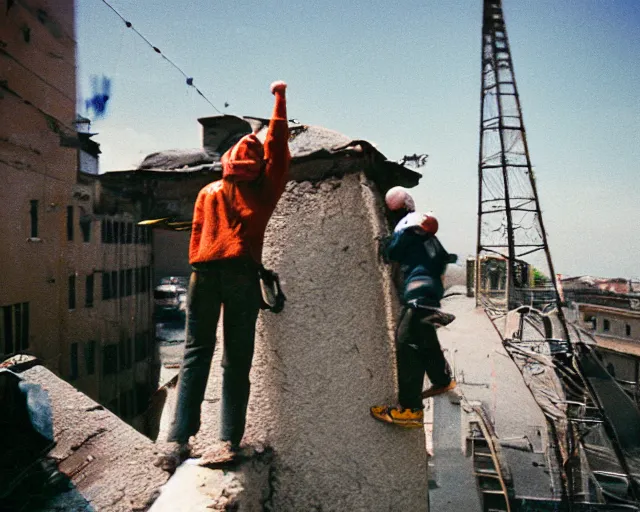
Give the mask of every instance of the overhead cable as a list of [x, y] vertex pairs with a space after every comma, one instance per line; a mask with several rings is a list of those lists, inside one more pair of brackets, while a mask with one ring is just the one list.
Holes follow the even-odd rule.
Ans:
[[154, 45], [141, 33], [135, 28], [131, 22], [126, 19], [106, 0], [100, 0], [110, 9], [124, 22], [126, 27], [131, 29], [151, 48], [183, 75], [186, 80], [186, 85], [194, 88], [197, 93], [215, 109], [218, 113], [223, 114], [202, 92], [198, 87], [194, 85], [194, 78], [185, 73], [179, 66], [165, 55], [158, 47]]

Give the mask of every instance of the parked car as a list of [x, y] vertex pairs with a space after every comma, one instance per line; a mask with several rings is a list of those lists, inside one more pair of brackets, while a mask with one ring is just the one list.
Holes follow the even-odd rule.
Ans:
[[180, 276], [167, 276], [169, 277], [164, 277], [160, 279], [160, 285], [176, 285], [184, 288], [186, 292], [188, 287], [189, 279], [188, 277]]
[[160, 283], [154, 290], [154, 301], [156, 317], [161, 318], [175, 317], [184, 318], [186, 314], [187, 278], [179, 277], [166, 277], [161, 279]]

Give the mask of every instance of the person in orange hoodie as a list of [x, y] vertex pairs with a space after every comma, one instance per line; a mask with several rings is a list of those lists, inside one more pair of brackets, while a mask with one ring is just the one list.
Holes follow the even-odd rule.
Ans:
[[203, 400], [216, 340], [216, 329], [223, 304], [223, 361], [220, 443], [208, 457], [214, 462], [218, 459], [223, 463], [236, 454], [244, 434], [250, 387], [249, 375], [254, 351], [255, 326], [261, 303], [259, 277], [264, 235], [269, 220], [285, 188], [290, 162], [288, 143], [289, 134], [285, 97], [286, 83], [279, 81], [270, 86], [276, 99], [264, 146], [254, 133], [245, 136], [222, 156], [223, 178], [207, 185], [200, 191], [195, 204], [189, 252], [189, 260], [193, 270], [188, 292], [185, 353], [179, 376], [176, 412], [168, 437], [170, 446], [160, 464], [169, 471], [189, 454], [188, 439], [200, 429], [200, 408]]

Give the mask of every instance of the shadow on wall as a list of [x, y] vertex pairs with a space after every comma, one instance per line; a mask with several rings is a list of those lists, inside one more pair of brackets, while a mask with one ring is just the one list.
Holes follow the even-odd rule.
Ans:
[[161, 387], [152, 395], [149, 408], [145, 416], [146, 422], [146, 430], [145, 435], [154, 441], [158, 439], [162, 415], [168, 397], [170, 393], [175, 393], [175, 388], [176, 388], [179, 376], [175, 375], [174, 377]]

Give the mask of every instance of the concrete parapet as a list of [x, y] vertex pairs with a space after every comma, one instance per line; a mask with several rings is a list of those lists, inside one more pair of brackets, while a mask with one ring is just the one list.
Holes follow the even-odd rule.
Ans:
[[53, 431], [56, 445], [47, 456], [57, 463], [57, 468], [69, 479], [69, 489], [49, 496], [38, 496], [39, 489], [33, 489], [28, 502], [22, 510], [47, 511], [53, 510], [80, 511], [90, 510], [116, 512], [145, 511], [156, 497], [158, 488], [166, 482], [168, 474], [153, 465], [158, 453], [154, 444], [132, 427], [42, 366], [38, 365], [17, 374], [27, 383], [39, 385], [47, 392], [50, 399], [53, 418]]
[[[389, 268], [379, 261], [377, 236], [386, 232], [380, 195], [362, 173], [315, 182], [289, 183], [269, 225], [265, 240], [264, 265], [279, 272], [288, 300], [282, 314], [263, 313], [259, 319], [246, 438], [251, 443], [261, 443], [273, 449], [270, 504], [277, 511], [318, 510], [427, 510], [427, 462], [424, 433], [419, 430], [401, 430], [377, 423], [369, 415], [368, 407], [375, 403], [395, 403], [396, 395], [393, 338], [397, 301]], [[216, 352], [203, 407], [203, 425], [193, 444], [197, 455], [217, 440], [220, 390], [220, 349]], [[163, 430], [173, 411], [164, 413]]]

